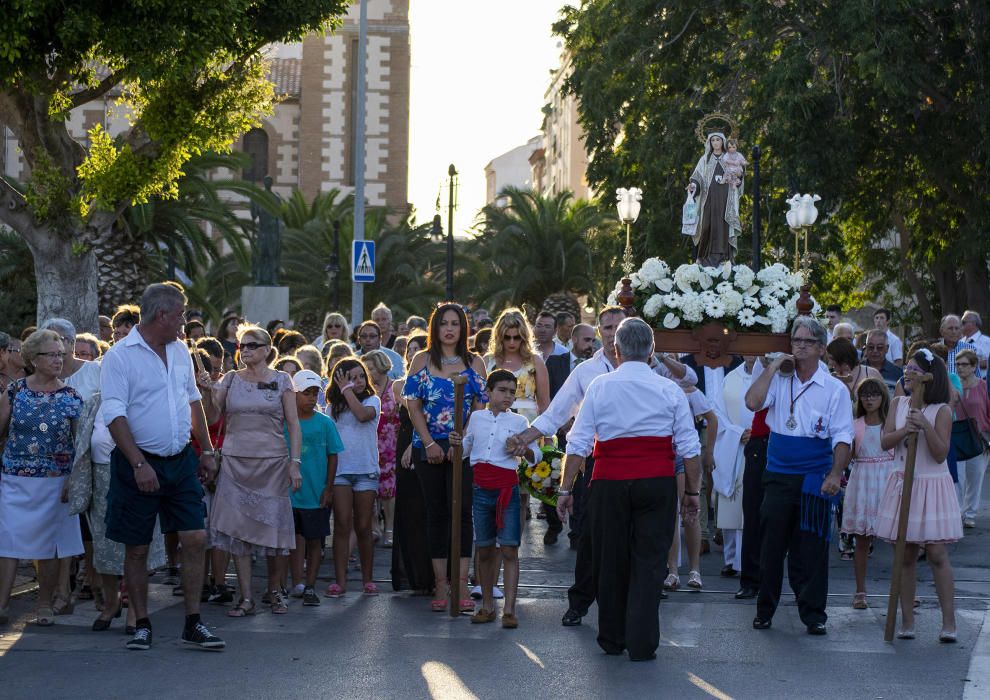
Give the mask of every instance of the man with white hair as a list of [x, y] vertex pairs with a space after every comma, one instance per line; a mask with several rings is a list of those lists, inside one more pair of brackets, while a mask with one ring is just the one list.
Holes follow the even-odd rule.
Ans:
[[616, 330], [615, 349], [619, 365], [616, 370], [599, 376], [590, 383], [568, 438], [557, 509], [561, 518], [565, 518], [574, 505], [570, 490], [589, 455], [595, 456], [591, 490], [592, 572], [599, 609], [599, 645], [608, 655], [621, 655], [627, 649], [631, 661], [655, 660], [659, 639], [659, 610], [664, 559], [675, 533], [677, 498], [674, 450], [685, 461], [685, 494], [682, 503], [682, 518], [689, 523], [697, 518], [699, 508], [700, 444], [686, 396], [676, 383], [655, 373], [650, 366], [654, 353], [653, 329], [640, 318], [626, 318]]
[[955, 373], [955, 358], [957, 353], [964, 349], [968, 349], [978, 353], [975, 345], [962, 340], [963, 334], [962, 323], [960, 317], [954, 314], [950, 314], [943, 317], [940, 325], [941, 341], [946, 347], [948, 351], [946, 366], [949, 373]]
[[381, 339], [380, 343], [382, 347], [390, 349], [394, 346], [396, 337], [394, 333], [392, 324], [393, 316], [391, 311], [384, 303], [380, 303], [371, 311], [371, 319], [378, 325], [381, 330]]
[[961, 317], [964, 341], [974, 346], [979, 360], [978, 376], [985, 377], [990, 355], [990, 337], [981, 332], [982, 320], [980, 314], [972, 310], [966, 310]]

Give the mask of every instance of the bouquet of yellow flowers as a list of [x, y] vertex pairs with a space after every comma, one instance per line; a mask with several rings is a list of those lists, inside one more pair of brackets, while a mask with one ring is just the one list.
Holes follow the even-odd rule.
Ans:
[[524, 458], [521, 462], [518, 471], [521, 489], [540, 501], [552, 507], [556, 507], [557, 502], [560, 476], [563, 466], [564, 453], [551, 443], [541, 448], [540, 461], [531, 465]]

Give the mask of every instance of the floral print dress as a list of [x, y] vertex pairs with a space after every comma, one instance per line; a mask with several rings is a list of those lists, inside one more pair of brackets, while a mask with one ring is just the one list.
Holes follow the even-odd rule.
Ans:
[[[445, 440], [454, 429], [454, 385], [451, 379], [441, 376], [435, 376], [425, 367], [414, 375], [407, 377], [404, 387], [403, 397], [421, 401], [431, 438], [438, 441]], [[463, 412], [465, 425], [474, 401], [488, 402], [483, 379], [471, 366], [461, 373], [467, 377], [464, 394]], [[413, 448], [422, 448], [423, 444], [418, 432], [413, 431]]]
[[379, 499], [390, 499], [396, 496], [396, 478], [397, 436], [399, 425], [399, 416], [398, 407], [392, 392], [392, 381], [387, 381], [381, 396], [381, 414], [377, 429], [380, 473], [378, 495]]
[[53, 392], [40, 392], [29, 389], [25, 378], [10, 384], [7, 391], [8, 400], [12, 410], [9, 436], [3, 455], [3, 473], [24, 477], [65, 477], [70, 473], [75, 453], [71, 421], [79, 419], [84, 401], [75, 389], [65, 386]]

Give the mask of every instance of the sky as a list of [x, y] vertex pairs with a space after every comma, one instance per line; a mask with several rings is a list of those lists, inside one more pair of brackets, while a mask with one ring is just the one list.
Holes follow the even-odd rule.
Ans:
[[[564, 0], [503, 0], [497, 3], [483, 3], [476, 0], [410, 0], [411, 62], [409, 196], [419, 222], [430, 221], [434, 214], [437, 195], [446, 178], [448, 167], [453, 162], [459, 173], [460, 183], [454, 233], [463, 233], [472, 225], [476, 212], [485, 204], [485, 165], [494, 158], [522, 144], [539, 133], [544, 93], [550, 81], [550, 71], [559, 65], [559, 38], [551, 37], [551, 27]], [[447, 191], [444, 187], [442, 202], [446, 207]], [[442, 213], [446, 231], [446, 209]]]

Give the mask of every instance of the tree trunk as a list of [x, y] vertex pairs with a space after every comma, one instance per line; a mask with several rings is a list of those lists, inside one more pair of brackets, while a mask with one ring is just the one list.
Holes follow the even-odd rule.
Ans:
[[987, 261], [985, 257], [977, 254], [967, 259], [964, 269], [964, 279], [966, 294], [966, 304], [967, 308], [978, 312], [985, 323], [990, 319], [990, 275], [988, 271]]
[[894, 224], [897, 231], [900, 251], [899, 259], [901, 272], [905, 280], [915, 297], [923, 331], [927, 336], [933, 332], [933, 328], [937, 331], [938, 321], [929, 299], [923, 282], [915, 271], [910, 258], [911, 246], [911, 239], [909, 230], [901, 214], [895, 213], [893, 217]]
[[30, 235], [20, 232], [27, 240], [33, 254], [37, 284], [37, 318], [39, 323], [49, 318], [57, 317], [69, 319], [79, 332], [99, 333], [98, 319], [96, 258], [91, 250], [72, 245], [71, 241], [53, 233], [34, 231]]

